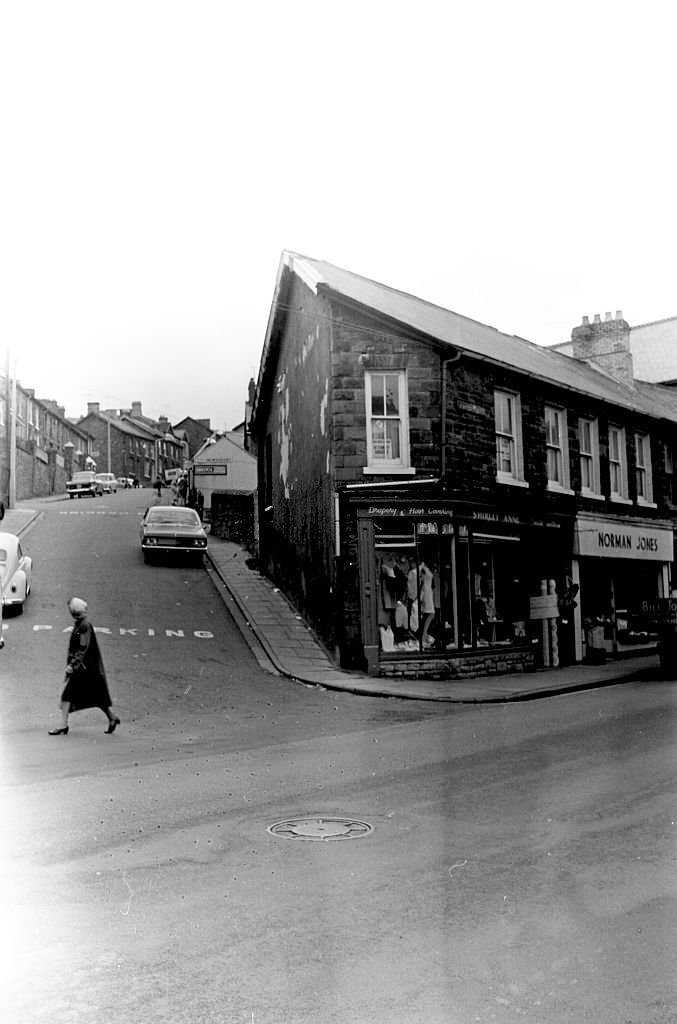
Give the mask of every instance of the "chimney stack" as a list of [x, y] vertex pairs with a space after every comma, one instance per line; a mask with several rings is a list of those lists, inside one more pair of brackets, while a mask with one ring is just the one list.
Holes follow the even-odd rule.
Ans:
[[131, 416], [137, 418], [142, 416], [142, 401], [133, 401], [132, 403]]
[[573, 356], [588, 362], [617, 380], [632, 387], [634, 376], [632, 355], [630, 349], [630, 326], [623, 318], [622, 311], [617, 310], [614, 319], [610, 312], [606, 312], [603, 323], [600, 314], [594, 314], [592, 325], [587, 316], [583, 316], [582, 325], [573, 329], [571, 335], [573, 346]]
[[87, 415], [95, 414], [99, 414], [100, 410], [100, 402], [87, 402]]

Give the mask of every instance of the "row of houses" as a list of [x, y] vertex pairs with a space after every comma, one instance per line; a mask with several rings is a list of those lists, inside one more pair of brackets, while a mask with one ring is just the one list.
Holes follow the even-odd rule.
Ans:
[[86, 460], [94, 458], [95, 439], [83, 428], [66, 417], [64, 408], [55, 401], [37, 398], [34, 391], [11, 381], [8, 372], [0, 375], [0, 496], [5, 501], [12, 491], [17, 500], [63, 492], [74, 463], [84, 465]]
[[258, 465], [259, 560], [264, 571], [289, 595], [342, 666], [381, 675], [464, 676], [578, 662], [639, 649], [656, 641], [641, 613], [642, 601], [669, 595], [674, 575], [674, 534], [677, 527], [677, 394], [671, 387], [639, 380], [633, 371], [630, 328], [620, 312], [583, 321], [564, 347], [545, 348], [321, 261], [285, 251], [280, 263], [248, 426]]
[[172, 425], [164, 415], [155, 420], [144, 414], [141, 401], [133, 401], [128, 409], [102, 409], [98, 402], [88, 402], [87, 414], [76, 420], [66, 418], [65, 409], [55, 401], [36, 398], [35, 392], [10, 379], [8, 373], [0, 377], [0, 499], [22, 500], [65, 493], [67, 480], [78, 470], [91, 469], [137, 480], [141, 486], [151, 486], [157, 479], [168, 481], [175, 473], [187, 470], [204, 518], [210, 520], [214, 495], [219, 498], [220, 529], [232, 536], [253, 542], [253, 494], [256, 489], [256, 462], [246, 450], [245, 420], [230, 431], [213, 431], [209, 419], [187, 417]]
[[37, 398], [34, 391], [14, 381], [6, 374], [0, 374], [0, 495], [6, 499], [12, 489], [16, 500], [64, 493], [67, 479], [76, 471], [89, 468], [137, 479], [141, 485], [149, 485], [159, 477], [164, 479], [169, 470], [182, 469], [213, 434], [209, 420], [188, 417], [173, 426], [165, 416], [155, 420], [143, 414], [141, 401], [133, 401], [129, 409], [101, 409], [98, 402], [88, 402], [87, 414], [75, 420], [66, 417], [65, 408], [53, 400]]

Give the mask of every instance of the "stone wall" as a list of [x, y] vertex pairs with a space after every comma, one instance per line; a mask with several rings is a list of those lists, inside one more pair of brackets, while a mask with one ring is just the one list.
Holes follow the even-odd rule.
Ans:
[[522, 648], [503, 652], [499, 655], [484, 652], [470, 653], [453, 657], [434, 658], [429, 656], [405, 658], [398, 656], [396, 660], [381, 659], [378, 675], [386, 678], [453, 679], [469, 679], [489, 675], [523, 673], [534, 669], [534, 654], [530, 648]]
[[67, 476], [63, 459], [54, 451], [45, 452], [32, 442], [17, 439], [16, 460], [16, 501], [65, 493]]
[[254, 549], [255, 493], [216, 492], [212, 495], [211, 510], [211, 531], [214, 536], [240, 544], [252, 553]]

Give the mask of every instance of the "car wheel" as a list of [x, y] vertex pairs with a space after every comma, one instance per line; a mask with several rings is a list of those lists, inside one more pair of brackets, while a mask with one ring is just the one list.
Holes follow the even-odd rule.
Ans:
[[142, 555], [143, 553], [143, 557], [144, 563], [149, 564], [151, 563], [151, 554], [148, 550], [143, 550]]
[[73, 493], [69, 494], [69, 498], [72, 500], [74, 497]]

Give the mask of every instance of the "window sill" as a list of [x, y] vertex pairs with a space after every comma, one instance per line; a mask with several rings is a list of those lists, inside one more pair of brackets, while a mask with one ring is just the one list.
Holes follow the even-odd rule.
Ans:
[[582, 490], [580, 493], [581, 498], [597, 501], [605, 501], [605, 495], [596, 492], [586, 491]]
[[392, 466], [369, 466], [363, 468], [363, 475], [391, 475], [412, 476], [416, 474], [416, 470], [412, 467]]
[[617, 495], [609, 495], [609, 502], [614, 503], [627, 505], [631, 505], [634, 503], [631, 499]]
[[637, 501], [637, 505], [644, 508], [657, 509], [658, 505], [654, 502], [644, 499], [638, 498]]
[[508, 476], [504, 474], [498, 473], [496, 479], [497, 483], [517, 487], [528, 488], [529, 486], [528, 482], [512, 477]]
[[573, 489], [556, 484], [557, 483], [548, 482], [546, 489], [548, 492], [566, 495], [574, 495]]

